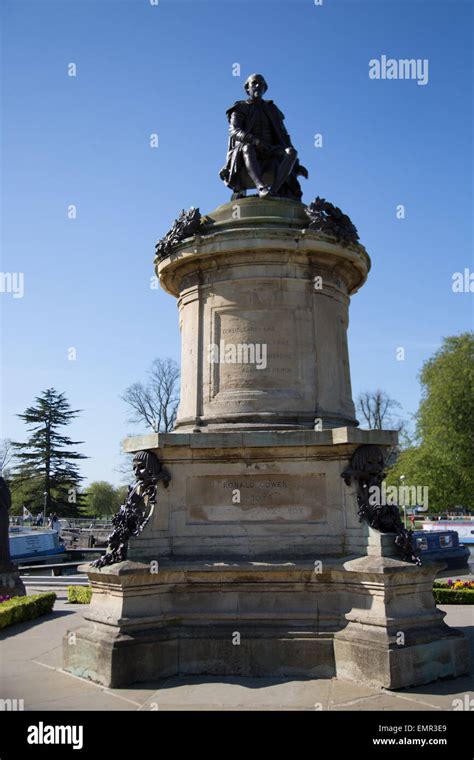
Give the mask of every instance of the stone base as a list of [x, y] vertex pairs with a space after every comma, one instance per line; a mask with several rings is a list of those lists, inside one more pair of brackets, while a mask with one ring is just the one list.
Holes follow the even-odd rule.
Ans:
[[180, 433], [155, 434], [127, 439], [124, 447], [127, 452], [153, 451], [172, 478], [169, 488], [159, 487], [157, 505], [143, 532], [130, 540], [128, 556], [130, 560], [143, 561], [167, 559], [185, 561], [191, 558], [213, 558], [217, 561], [234, 558], [295, 560], [366, 554], [368, 545], [367, 530], [358, 520], [355, 484], [347, 486], [341, 476], [358, 445], [375, 444], [385, 449], [397, 443], [397, 432], [345, 427], [319, 431], [184, 434]]
[[445, 630], [436, 629], [419, 631], [419, 644], [415, 636], [409, 646], [389, 648], [383, 645], [376, 646], [363, 640], [363, 631], [346, 630], [334, 637], [334, 653], [337, 666], [337, 677], [343, 680], [360, 681], [366, 685], [394, 689], [425, 684], [439, 679], [456, 677], [469, 672], [469, 647], [467, 638], [460, 632], [445, 626]]
[[362, 558], [326, 559], [321, 566], [310, 562], [195, 561], [188, 563], [162, 562], [158, 568], [144, 563], [125, 562], [98, 570], [87, 567], [94, 594], [85, 616], [89, 623], [64, 636], [64, 668], [70, 672], [112, 687], [181, 674], [238, 675], [242, 676], [337, 677], [391, 689], [422, 684], [443, 677], [454, 677], [469, 671], [468, 641], [461, 632], [448, 628], [443, 621], [444, 614], [433, 605], [432, 584], [440, 565], [417, 567], [392, 557], [393, 536], [372, 535], [372, 554]]
[[394, 689], [425, 684], [441, 678], [456, 677], [469, 672], [470, 654], [468, 639], [462, 632], [447, 626], [443, 621], [445, 614], [435, 606], [432, 590], [435, 577], [444, 565], [440, 563], [427, 563], [420, 568], [396, 559], [392, 536], [371, 533], [379, 536], [383, 557], [377, 557], [376, 552], [366, 557], [346, 562], [344, 568], [358, 580], [352, 587], [352, 609], [345, 614], [346, 625], [334, 634], [334, 649], [337, 677], [346, 680], [363, 681], [366, 685]]
[[92, 603], [84, 614], [88, 623], [64, 638], [64, 667], [71, 672], [112, 687], [180, 674], [346, 678], [390, 689], [421, 684], [443, 677], [459, 675], [469, 670], [467, 639], [447, 626], [434, 603], [432, 587], [440, 565], [415, 566], [398, 558], [393, 535], [382, 535], [358, 520], [355, 486], [347, 487], [341, 475], [358, 445], [370, 443], [386, 447], [396, 442], [396, 433], [342, 428], [319, 431], [184, 434], [174, 433], [128, 440], [127, 451], [153, 450], [172, 478], [169, 487], [158, 491], [158, 504], [141, 535], [129, 541], [129, 561], [98, 569], [86, 566], [93, 590]]
[[[234, 626], [213, 627], [212, 632], [205, 626], [180, 630], [165, 628], [120, 635], [112, 639], [100, 628], [83, 627], [75, 630], [76, 644], [71, 646], [67, 636], [64, 641], [65, 669], [79, 676], [113, 687], [178, 675], [198, 675], [202, 674], [228, 676], [273, 677], [287, 676], [321, 678], [330, 678], [336, 676], [332, 637], [319, 637], [309, 632], [296, 632], [281, 628], [259, 629]], [[241, 637], [241, 644], [232, 644], [237, 632]]]
[[22, 596], [26, 595], [25, 587], [20, 577], [20, 573], [17, 567], [12, 563], [10, 567], [7, 568], [3, 567], [0, 568], [0, 596], [8, 595], [12, 597], [17, 596]]

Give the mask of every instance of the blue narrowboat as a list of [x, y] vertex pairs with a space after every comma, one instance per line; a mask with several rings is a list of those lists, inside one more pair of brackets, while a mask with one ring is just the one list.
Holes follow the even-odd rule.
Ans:
[[457, 532], [453, 530], [445, 530], [443, 531], [413, 531], [413, 538], [419, 551], [422, 560], [444, 561], [449, 568], [468, 566], [468, 562], [470, 555], [469, 547], [459, 543], [459, 537]]
[[22, 563], [39, 562], [58, 561], [66, 557], [66, 553], [65, 546], [57, 531], [49, 530], [34, 530], [22, 527], [12, 527], [9, 534], [10, 544], [10, 553], [13, 561]]

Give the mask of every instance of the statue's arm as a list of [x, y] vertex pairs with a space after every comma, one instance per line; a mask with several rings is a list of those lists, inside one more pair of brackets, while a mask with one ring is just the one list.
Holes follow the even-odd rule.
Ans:
[[237, 141], [241, 143], [256, 145], [260, 145], [262, 144], [260, 140], [252, 135], [249, 131], [245, 129], [245, 116], [237, 108], [231, 112], [229, 123], [229, 131], [231, 136]]
[[245, 121], [244, 116], [237, 110], [233, 110], [230, 116], [229, 123], [229, 130], [230, 134], [236, 141], [247, 144], [252, 143], [252, 136], [244, 129]]

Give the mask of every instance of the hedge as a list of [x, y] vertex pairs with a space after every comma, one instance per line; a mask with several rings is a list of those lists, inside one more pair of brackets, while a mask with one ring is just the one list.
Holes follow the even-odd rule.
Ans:
[[0, 629], [16, 623], [34, 619], [51, 612], [57, 597], [54, 592], [48, 592], [27, 596], [19, 596], [0, 603]]
[[76, 604], [89, 604], [91, 600], [92, 594], [92, 590], [90, 586], [71, 586], [73, 585], [67, 587], [67, 598], [69, 603]]
[[445, 587], [434, 586], [433, 590], [434, 598], [436, 604], [474, 604], [474, 589], [469, 588], [457, 589], [452, 589]]

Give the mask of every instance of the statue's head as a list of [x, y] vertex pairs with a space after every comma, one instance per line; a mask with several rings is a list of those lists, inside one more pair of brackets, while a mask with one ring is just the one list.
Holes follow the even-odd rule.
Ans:
[[251, 74], [245, 82], [244, 87], [247, 93], [251, 99], [256, 100], [261, 98], [268, 88], [265, 78], [260, 74]]
[[375, 474], [382, 473], [384, 466], [384, 459], [382, 450], [377, 446], [372, 444], [360, 445], [354, 453], [351, 461], [351, 465], [354, 470]]
[[137, 480], [144, 482], [156, 482], [160, 476], [161, 468], [161, 464], [153, 452], [145, 451], [141, 451], [136, 453], [133, 459], [133, 467]]

